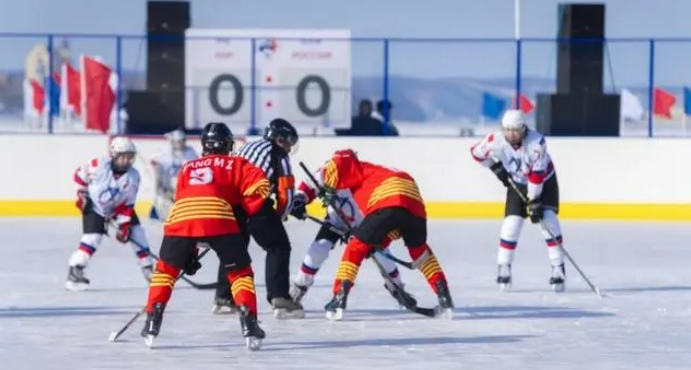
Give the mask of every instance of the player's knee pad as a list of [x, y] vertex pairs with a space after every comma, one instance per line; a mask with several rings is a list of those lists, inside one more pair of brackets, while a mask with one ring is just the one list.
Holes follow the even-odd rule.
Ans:
[[166, 262], [162, 260], [158, 260], [155, 266], [155, 272], [162, 274], [165, 274], [171, 276], [176, 277], [180, 274], [181, 268], [177, 267]]
[[540, 226], [541, 232], [545, 239], [551, 239], [553, 235], [550, 235], [550, 231], [555, 237], [561, 237], [562, 233], [559, 220], [555, 212], [549, 209], [545, 209], [542, 222]]
[[102, 242], [104, 234], [92, 233], [86, 233], [88, 234], [83, 234], [80, 240], [80, 244], [93, 249], [94, 251], [99, 247]]
[[426, 243], [421, 245], [416, 246], [408, 247], [409, 254], [412, 260], [413, 265], [419, 266], [425, 263], [429, 258], [433, 256], [433, 252]]
[[[321, 265], [328, 256], [331, 250], [334, 246], [334, 243], [329, 240], [322, 239], [320, 240], [315, 240], [310, 246], [306, 254], [306, 259], [310, 259], [317, 264]], [[311, 267], [313, 265], [308, 263]]]
[[503, 221], [500, 233], [500, 239], [507, 242], [514, 243], [518, 241], [525, 219], [519, 216], [515, 215], [510, 215], [505, 217], [504, 221]]
[[352, 237], [346, 246], [343, 257], [349, 259], [354, 259], [360, 261], [369, 255], [373, 250], [374, 246], [370, 245], [356, 237]]

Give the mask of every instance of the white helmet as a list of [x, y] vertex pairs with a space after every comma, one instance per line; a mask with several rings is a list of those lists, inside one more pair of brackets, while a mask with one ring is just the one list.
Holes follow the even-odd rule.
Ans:
[[136, 154], [136, 147], [132, 141], [125, 137], [116, 137], [111, 141], [110, 146], [110, 151], [112, 156], [115, 156], [119, 154], [127, 153]]
[[165, 134], [165, 137], [169, 139], [172, 143], [178, 142], [182, 142], [186, 140], [186, 134], [181, 130], [175, 130]]
[[517, 130], [526, 129], [527, 123], [525, 116], [521, 110], [511, 109], [505, 112], [501, 120], [502, 128], [508, 130]]

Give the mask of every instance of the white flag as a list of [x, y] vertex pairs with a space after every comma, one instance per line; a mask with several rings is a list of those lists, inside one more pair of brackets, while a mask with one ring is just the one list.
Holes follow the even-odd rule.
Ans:
[[626, 89], [622, 89], [620, 98], [621, 98], [620, 116], [622, 121], [639, 121], [644, 119], [645, 114], [645, 110], [640, 100], [630, 90]]

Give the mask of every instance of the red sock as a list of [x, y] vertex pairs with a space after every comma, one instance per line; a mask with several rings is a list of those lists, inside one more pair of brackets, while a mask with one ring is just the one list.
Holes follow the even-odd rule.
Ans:
[[247, 267], [237, 270], [232, 271], [227, 274], [228, 279], [231, 284], [231, 289], [232, 295], [237, 306], [246, 306], [253, 315], [257, 316], [257, 302], [255, 288], [253, 271], [251, 266], [247, 266]]
[[435, 293], [437, 293], [436, 283], [440, 281], [447, 281], [444, 273], [436, 257], [426, 243], [416, 247], [409, 247], [409, 253], [412, 260], [417, 261], [426, 251], [428, 255], [425, 260], [419, 268], [430, 286], [431, 286]]
[[163, 303], [164, 307], [170, 299], [177, 277], [180, 273], [180, 269], [176, 267], [167, 264], [160, 259], [156, 264], [154, 273], [153, 273], [149, 287], [149, 292], [147, 301], [146, 310], [150, 314], [155, 303]]
[[373, 247], [361, 241], [355, 237], [353, 237], [346, 246], [337, 270], [336, 278], [334, 283], [333, 290], [334, 295], [339, 293], [340, 287], [342, 281], [347, 280], [354, 284], [356, 278], [361, 264], [367, 254]]

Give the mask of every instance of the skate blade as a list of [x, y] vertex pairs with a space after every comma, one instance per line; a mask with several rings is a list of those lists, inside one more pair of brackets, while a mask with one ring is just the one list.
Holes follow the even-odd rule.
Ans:
[[342, 308], [338, 308], [334, 311], [326, 311], [326, 318], [332, 321], [341, 321], [343, 317], [343, 310]]
[[277, 319], [283, 320], [288, 319], [295, 319], [304, 318], [304, 310], [297, 310], [289, 311], [285, 309], [281, 308], [272, 309], [274, 317]]
[[226, 306], [222, 306], [214, 305], [211, 310], [212, 314], [218, 315], [222, 315], [227, 314], [233, 315], [238, 313], [238, 309], [236, 308], [231, 308]]
[[450, 320], [453, 319], [454, 313], [452, 308], [442, 308], [438, 306], [436, 308], [435, 306], [436, 316], [437, 318]]
[[65, 284], [65, 289], [71, 291], [82, 291], [86, 290], [89, 286], [89, 284], [83, 283], [74, 283], [76, 282], [67, 281]]
[[552, 284], [552, 290], [557, 293], [561, 293], [565, 291], [565, 284]]
[[153, 349], [153, 344], [155, 337], [156, 336], [151, 335], [147, 335], [144, 340], [147, 347], [151, 349], [152, 347]]
[[261, 339], [254, 337], [246, 337], [245, 340], [246, 344], [246, 348], [251, 351], [257, 351], [261, 349], [262, 343], [262, 339]]

